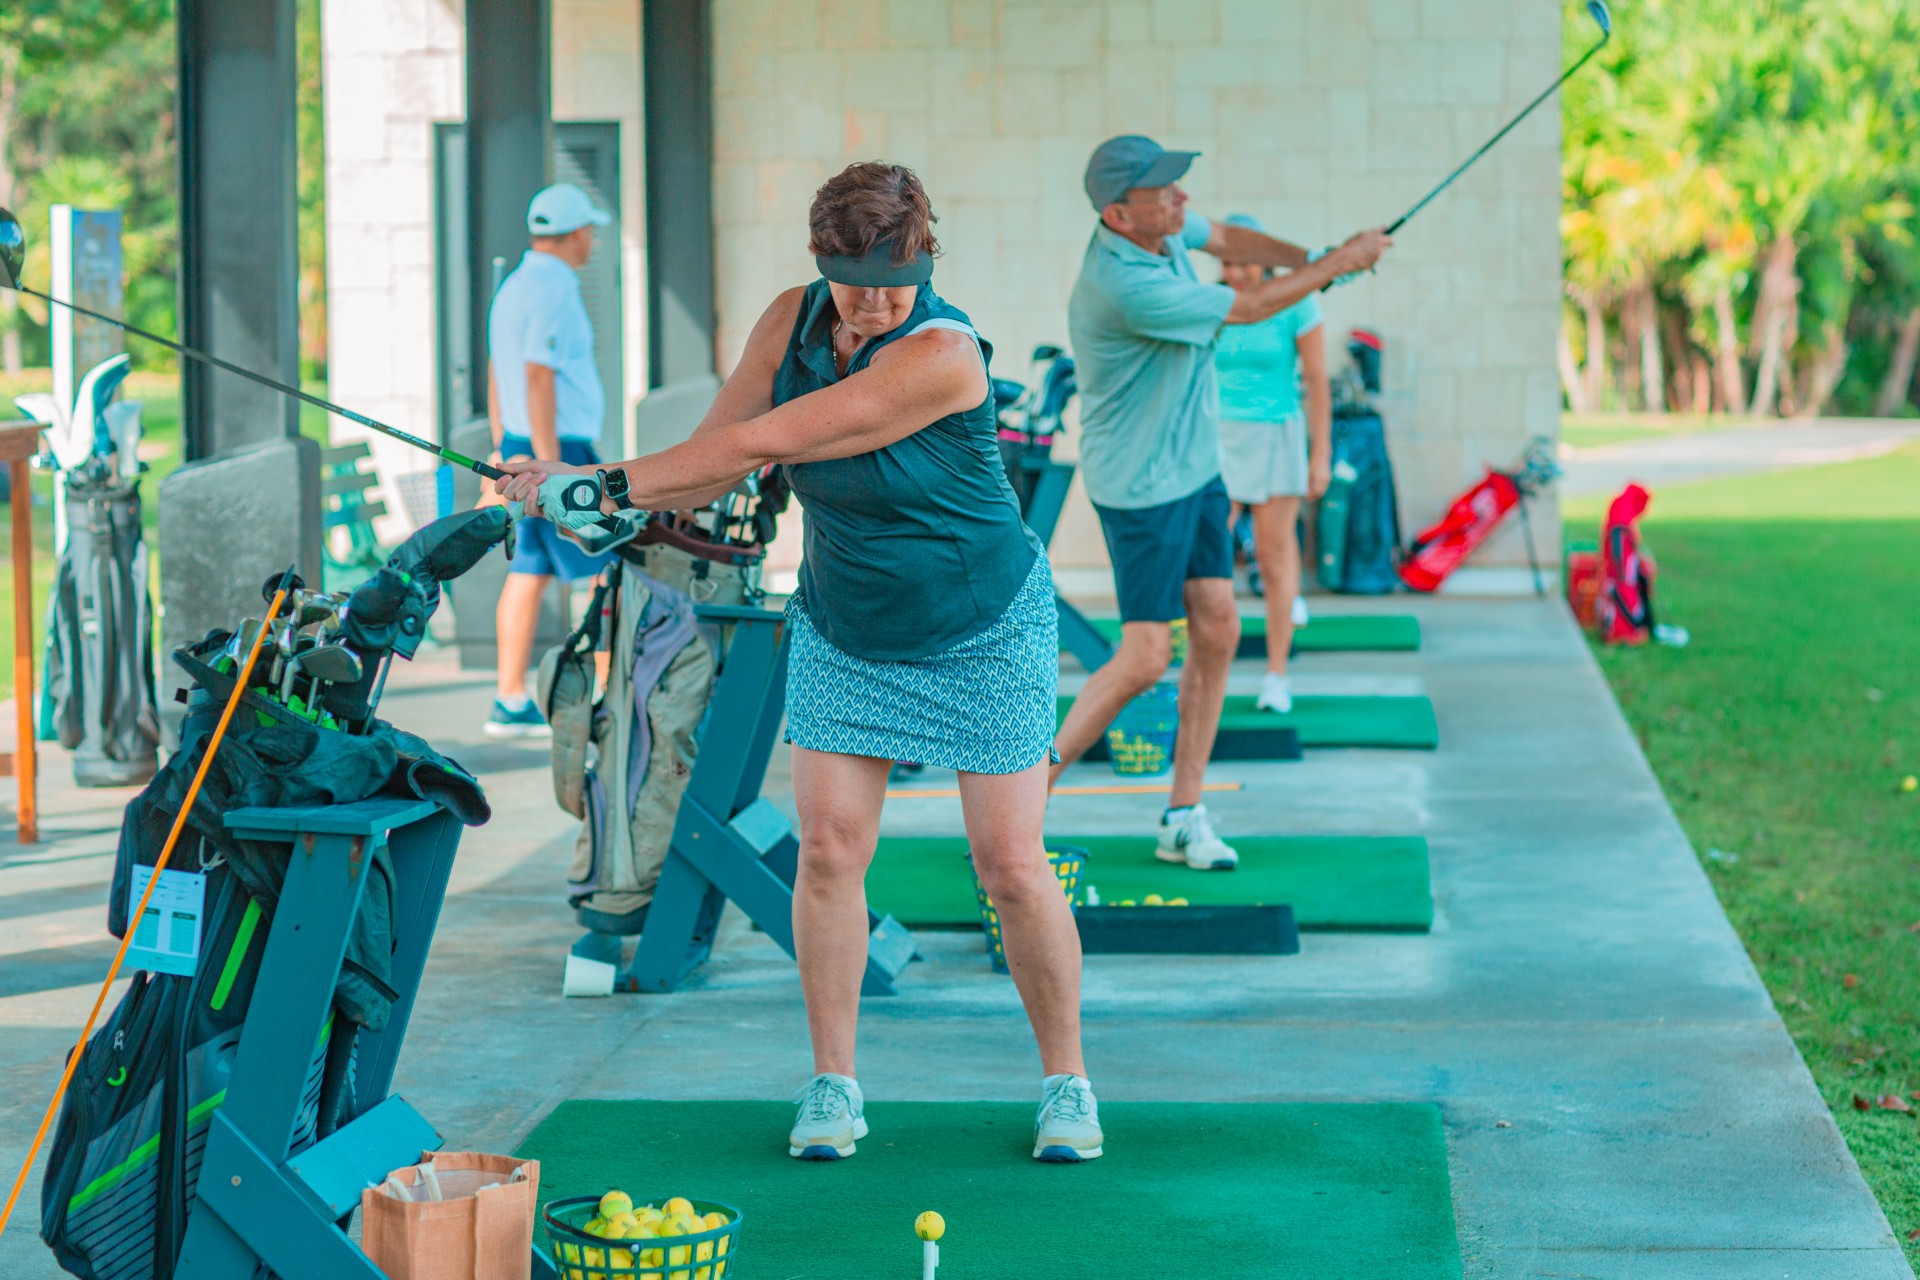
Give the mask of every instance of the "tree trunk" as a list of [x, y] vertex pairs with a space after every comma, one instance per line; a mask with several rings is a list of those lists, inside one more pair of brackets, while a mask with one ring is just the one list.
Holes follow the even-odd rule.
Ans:
[[1638, 303], [1640, 311], [1639, 334], [1639, 363], [1643, 407], [1650, 413], [1660, 413], [1666, 410], [1666, 396], [1657, 300], [1652, 282], [1648, 280], [1639, 293]]
[[1807, 386], [1796, 407], [1796, 416], [1806, 418], [1818, 417], [1824, 410], [1844, 375], [1850, 350], [1846, 337], [1846, 325], [1844, 321], [1830, 328], [1824, 346], [1811, 362], [1808, 372]]
[[1588, 297], [1581, 300], [1585, 323], [1585, 365], [1583, 371], [1583, 394], [1590, 411], [1596, 411], [1603, 406], [1602, 394], [1606, 368], [1606, 346], [1607, 340], [1604, 314], [1595, 298]]
[[1909, 309], [1901, 321], [1887, 371], [1875, 399], [1873, 411], [1876, 416], [1895, 416], [1907, 402], [1915, 371], [1916, 359], [1920, 357], [1920, 304]]
[[1768, 248], [1762, 274], [1760, 296], [1755, 323], [1759, 345], [1759, 364], [1750, 403], [1755, 414], [1771, 414], [1777, 411], [1780, 388], [1791, 332], [1794, 327], [1797, 294], [1800, 287], [1796, 272], [1797, 247], [1790, 234], [1775, 238]]
[[1730, 288], [1723, 283], [1715, 292], [1714, 307], [1717, 333], [1716, 352], [1716, 374], [1722, 411], [1734, 415], [1744, 415], [1747, 411], [1743, 374], [1740, 361], [1737, 325]]
[[1703, 416], [1711, 413], [1713, 388], [1710, 364], [1705, 355], [1697, 350], [1690, 353], [1689, 362], [1692, 370], [1691, 383], [1690, 408], [1692, 413]]
[[1580, 368], [1574, 354], [1567, 323], [1563, 321], [1559, 334], [1557, 360], [1560, 375], [1569, 410], [1578, 413], [1592, 412], [1591, 406], [1586, 403]]
[[[15, 178], [10, 164], [13, 126], [17, 99], [21, 55], [18, 48], [0, 44], [0, 207], [15, 208]], [[0, 367], [11, 377], [23, 372], [24, 362], [20, 335], [18, 294], [10, 290], [0, 290]]]

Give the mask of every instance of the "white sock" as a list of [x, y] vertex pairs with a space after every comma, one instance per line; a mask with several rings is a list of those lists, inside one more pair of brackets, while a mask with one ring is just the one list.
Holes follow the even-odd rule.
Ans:
[[519, 712], [531, 705], [531, 698], [526, 692], [514, 695], [497, 695], [496, 701], [505, 709], [511, 712]]
[[1168, 822], [1175, 821], [1191, 813], [1198, 806], [1192, 805], [1169, 807], [1164, 810], [1162, 822]]

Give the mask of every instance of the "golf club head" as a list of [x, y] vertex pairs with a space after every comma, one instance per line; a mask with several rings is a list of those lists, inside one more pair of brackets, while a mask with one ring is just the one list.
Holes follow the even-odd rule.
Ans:
[[300, 671], [311, 679], [331, 684], [352, 684], [360, 681], [364, 670], [361, 658], [351, 650], [339, 644], [326, 644], [306, 651], [300, 655]]
[[1603, 40], [1610, 39], [1612, 28], [1610, 11], [1604, 0], [1587, 0], [1587, 11], [1602, 32]]
[[24, 263], [25, 249], [25, 238], [22, 226], [10, 211], [0, 208], [0, 275], [4, 276], [5, 287], [18, 288]]

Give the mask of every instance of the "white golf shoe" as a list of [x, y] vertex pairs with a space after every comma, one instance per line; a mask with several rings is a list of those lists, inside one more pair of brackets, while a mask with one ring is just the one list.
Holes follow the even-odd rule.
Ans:
[[789, 1154], [796, 1158], [811, 1160], [834, 1160], [854, 1155], [857, 1140], [868, 1136], [868, 1127], [863, 1116], [864, 1100], [859, 1086], [853, 1078], [831, 1073], [823, 1073], [815, 1076], [800, 1094], [798, 1115], [789, 1136]]
[[1294, 705], [1289, 677], [1270, 671], [1264, 674], [1256, 705], [1261, 709], [1283, 714], [1289, 713]]
[[1156, 857], [1161, 861], [1181, 863], [1195, 870], [1231, 870], [1237, 867], [1238, 853], [1215, 833], [1204, 805], [1197, 804], [1186, 808], [1168, 810], [1164, 813], [1159, 827]]
[[1094, 1159], [1102, 1154], [1104, 1137], [1099, 1124], [1096, 1101], [1089, 1081], [1083, 1077], [1066, 1074], [1055, 1074], [1043, 1078], [1043, 1096], [1036, 1116], [1033, 1158], [1044, 1162], [1071, 1163]]

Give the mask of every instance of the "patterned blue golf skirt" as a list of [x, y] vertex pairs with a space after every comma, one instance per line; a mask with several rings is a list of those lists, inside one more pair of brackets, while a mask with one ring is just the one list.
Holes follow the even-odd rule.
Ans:
[[1010, 774], [1052, 758], [1059, 656], [1053, 586], [1048, 560], [1041, 555], [1005, 613], [985, 630], [932, 657], [902, 661], [869, 661], [832, 646], [814, 627], [798, 592], [785, 612], [791, 645], [787, 678], [787, 741], [810, 750], [928, 764], [981, 774]]

